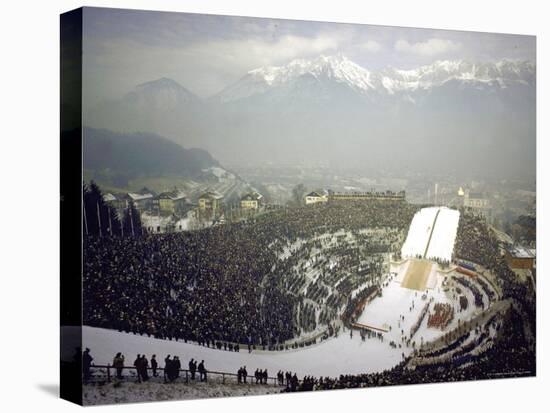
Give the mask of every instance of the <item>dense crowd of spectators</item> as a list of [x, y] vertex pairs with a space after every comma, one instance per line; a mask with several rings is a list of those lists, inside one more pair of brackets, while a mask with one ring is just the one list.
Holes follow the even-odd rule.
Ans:
[[453, 276], [452, 279], [463, 287], [471, 291], [474, 297], [474, 303], [476, 307], [484, 308], [483, 296], [481, 292], [473, 282], [468, 279], [464, 277], [459, 277]]
[[430, 313], [428, 319], [428, 327], [440, 328], [440, 330], [444, 330], [454, 318], [454, 308], [448, 303], [435, 303], [433, 309], [433, 313]]
[[496, 262], [500, 259], [500, 255], [497, 240], [486, 223], [486, 219], [481, 216], [464, 209], [461, 212], [455, 243], [454, 253], [455, 257], [468, 260], [481, 265], [489, 269], [493, 269]]
[[[462, 209], [455, 244], [455, 257], [465, 259], [484, 266], [493, 274], [502, 292], [502, 299], [512, 299], [520, 307], [526, 323], [528, 323], [534, 338], [536, 329], [535, 303], [536, 295], [532, 284], [520, 281], [515, 273], [511, 270], [500, 252], [499, 244], [496, 237], [492, 232], [483, 217]], [[481, 287], [487, 292], [488, 288], [484, 280], [478, 277]], [[494, 294], [488, 292], [489, 296], [494, 298]], [[475, 300], [479, 305], [479, 298]]]
[[313, 380], [313, 387], [309, 382], [303, 389], [300, 385], [297, 390], [321, 390], [410, 384], [463, 381], [468, 380], [479, 380], [506, 377], [533, 376], [536, 372], [536, 364], [534, 354], [524, 345], [525, 339], [523, 326], [524, 320], [517, 311], [513, 310], [507, 314], [503, 329], [496, 340], [494, 346], [481, 355], [464, 354], [453, 358], [444, 364], [429, 364], [411, 369], [407, 367], [408, 358], [392, 369], [379, 373], [374, 373], [354, 375], [342, 375], [336, 378], [323, 377]]
[[[144, 235], [140, 237], [87, 237], [84, 243], [84, 259], [83, 296], [84, 322], [88, 325], [150, 335], [161, 338], [191, 340], [210, 346], [227, 349], [229, 342], [251, 346], [281, 343], [313, 328], [312, 307], [301, 305], [303, 298], [292, 289], [286, 276], [295, 269], [296, 260], [280, 259], [287, 246], [299, 240], [306, 240], [304, 255], [312, 246], [306, 243], [323, 234], [341, 231], [357, 233], [363, 228], [387, 228], [405, 231], [417, 207], [404, 203], [370, 201], [356, 203], [281, 209], [243, 222], [218, 226], [196, 231], [167, 234]], [[339, 251], [340, 263], [333, 271], [343, 271], [342, 266], [360, 265], [364, 256], [344, 249]], [[324, 303], [333, 303], [336, 308], [346, 302], [345, 297], [351, 292], [350, 288], [322, 298]], [[325, 312], [327, 324], [336, 313]], [[322, 275], [330, 285], [331, 272]], [[378, 244], [371, 246], [374, 252], [384, 248]], [[230, 350], [240, 350], [239, 344], [231, 344]], [[376, 269], [374, 262], [374, 267], [364, 267], [367, 272]], [[300, 309], [305, 309], [301, 317], [297, 316]], [[394, 233], [387, 242], [396, 239]]]
[[[204, 340], [225, 339], [240, 342], [287, 338], [293, 336], [293, 313], [286, 310], [299, 305], [295, 297], [272, 277], [275, 268], [294, 268], [277, 265], [285, 246], [301, 238], [308, 239], [328, 231], [344, 230], [355, 231], [360, 227], [386, 225], [398, 228], [406, 226], [414, 211], [402, 206], [383, 207], [385, 211], [408, 215], [408, 221], [382, 221], [386, 215], [376, 211], [379, 206], [358, 205], [278, 211], [249, 222], [186, 233], [129, 238], [86, 239], [85, 248], [85, 299], [90, 300], [85, 306], [85, 321], [90, 324], [169, 337]], [[489, 340], [486, 331], [472, 339], [472, 332], [466, 332], [444, 347], [424, 356], [435, 358], [454, 353], [445, 363], [428, 363], [410, 368], [407, 358], [392, 369], [379, 373], [340, 376], [336, 378], [306, 376], [299, 380], [296, 374], [277, 372], [277, 382], [287, 391], [301, 391], [484, 379], [536, 374], [536, 366], [533, 342], [535, 331], [535, 294], [530, 283], [520, 282], [499, 253], [497, 241], [482, 218], [462, 212], [455, 248], [456, 256], [482, 265], [493, 273], [505, 299], [510, 299], [512, 304], [503, 316], [497, 335]], [[351, 319], [358, 302], [375, 290], [368, 287], [347, 303], [346, 313]], [[89, 378], [92, 358], [87, 350], [83, 356], [84, 375]], [[118, 377], [124, 365], [124, 357], [118, 353], [113, 362]], [[258, 383], [265, 383], [266, 371], [257, 369], [254, 376]], [[474, 350], [488, 340], [491, 344], [482, 353]], [[247, 375], [245, 367], [238, 370], [242, 382]], [[489, 287], [481, 284], [483, 290], [487, 292]], [[472, 290], [472, 285], [462, 285]], [[288, 327], [283, 324], [291, 319]]]
[[[409, 357], [393, 368], [377, 373], [370, 373], [350, 375], [341, 375], [337, 377], [316, 377], [308, 375], [300, 379], [296, 373], [277, 371], [276, 381], [268, 382], [269, 377], [266, 369], [256, 369], [253, 376], [249, 375], [245, 366], [238, 369], [237, 376], [238, 383], [275, 384], [283, 387], [282, 392], [308, 391], [426, 383], [447, 382], [488, 379], [506, 377], [532, 376], [536, 374], [536, 364], [534, 353], [525, 344], [524, 318], [513, 306], [504, 314], [499, 333], [494, 340], [494, 345], [481, 354], [474, 354], [469, 352], [486, 339], [486, 333], [470, 341], [471, 332], [466, 333], [444, 348], [430, 352], [426, 356], [437, 357], [446, 352], [454, 352], [453, 357], [443, 363], [416, 365], [413, 369], [409, 365]], [[177, 357], [171, 358], [169, 354], [165, 359], [164, 374], [164, 382], [172, 382], [178, 380], [181, 371], [186, 371], [187, 380], [207, 381], [207, 370], [203, 360], [196, 368], [196, 361], [191, 360], [189, 370], [180, 370], [181, 366]], [[156, 363], [155, 367], [142, 364], [140, 372], [138, 369], [136, 382], [142, 382], [150, 370], [153, 377], [158, 377]], [[84, 373], [89, 378], [93, 367], [90, 349], [78, 355], [85, 362]], [[123, 379], [130, 376], [122, 373], [127, 367], [117, 361], [125, 357], [119, 352], [113, 360], [113, 365], [117, 370], [117, 379]], [[137, 360], [144, 359], [145, 355], [138, 355]], [[492, 318], [487, 324], [494, 324]], [[197, 370], [200, 376], [194, 375]], [[468, 344], [462, 344], [469, 340]]]

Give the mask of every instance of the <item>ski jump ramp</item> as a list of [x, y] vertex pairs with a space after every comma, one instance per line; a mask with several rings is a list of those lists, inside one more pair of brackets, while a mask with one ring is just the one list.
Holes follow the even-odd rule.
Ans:
[[421, 210], [416, 213], [412, 220], [406, 240], [402, 248], [402, 257], [410, 259], [401, 282], [401, 287], [422, 291], [435, 286], [437, 277], [436, 273], [437, 267], [431, 260], [437, 259], [450, 261], [452, 257], [460, 215], [459, 211], [443, 207], [429, 207]]
[[422, 209], [415, 214], [411, 223], [406, 240], [402, 248], [401, 255], [405, 258], [421, 258], [431, 260], [439, 259], [449, 261], [451, 261], [458, 225], [460, 214], [458, 210], [450, 209], [446, 207], [429, 207]]
[[401, 287], [412, 289], [420, 291], [424, 291], [428, 286], [428, 282], [432, 273], [433, 268], [434, 264], [427, 260], [411, 259], [408, 267], [401, 283]]

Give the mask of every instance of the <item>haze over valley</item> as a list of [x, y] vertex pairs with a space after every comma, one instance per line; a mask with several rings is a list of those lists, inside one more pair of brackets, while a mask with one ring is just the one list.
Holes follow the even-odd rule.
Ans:
[[[402, 170], [404, 164], [409, 171], [429, 173], [445, 170], [459, 175], [491, 177], [497, 175], [530, 177], [535, 159], [534, 135], [535, 69], [533, 62], [504, 60], [477, 64], [464, 61], [439, 61], [411, 70], [388, 69], [369, 71], [341, 55], [294, 60], [283, 66], [258, 68], [248, 72], [240, 80], [208, 98], [200, 98], [172, 79], [161, 78], [138, 85], [119, 99], [99, 103], [85, 114], [84, 122], [89, 126], [127, 132], [150, 132], [164, 136], [186, 147], [206, 148], [216, 159], [233, 164], [260, 166], [265, 163], [284, 165], [294, 163], [358, 168], [383, 167], [393, 172]], [[449, 163], [450, 159], [460, 159], [460, 163]]]

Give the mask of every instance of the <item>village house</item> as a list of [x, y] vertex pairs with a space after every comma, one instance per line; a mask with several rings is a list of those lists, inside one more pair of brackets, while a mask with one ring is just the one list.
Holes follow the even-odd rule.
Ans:
[[325, 191], [318, 190], [320, 191], [313, 191], [309, 193], [305, 196], [305, 204], [308, 205], [326, 202], [328, 201], [328, 193]]
[[128, 192], [126, 196], [127, 207], [130, 201], [134, 204], [135, 208], [141, 211], [151, 210], [154, 206], [155, 194], [151, 191], [146, 190], [145, 188], [140, 191], [136, 192]]
[[486, 218], [490, 218], [492, 210], [489, 199], [485, 194], [478, 192], [473, 192], [467, 191], [464, 196], [464, 206], [471, 209], [476, 214], [485, 216]]
[[103, 195], [103, 199], [107, 205], [108, 205], [112, 208], [118, 211], [121, 210], [125, 209], [127, 205], [126, 195], [124, 194], [120, 194], [106, 193], [104, 194]]
[[516, 245], [510, 247], [505, 250], [505, 258], [508, 265], [512, 270], [519, 269], [525, 269], [532, 270], [535, 265], [535, 250], [527, 248], [520, 245]]
[[180, 215], [185, 213], [191, 209], [192, 205], [186, 196], [184, 192], [176, 189], [161, 193], [158, 197], [158, 206], [160, 213], [164, 215], [169, 214], [173, 214]]
[[242, 196], [240, 200], [240, 205], [241, 209], [247, 209], [258, 210], [260, 207], [262, 202], [263, 196], [257, 192], [251, 192]]
[[222, 195], [215, 191], [207, 191], [201, 195], [198, 200], [199, 210], [200, 212], [204, 213], [208, 212], [213, 214], [214, 216], [221, 211], [223, 200], [223, 195]]

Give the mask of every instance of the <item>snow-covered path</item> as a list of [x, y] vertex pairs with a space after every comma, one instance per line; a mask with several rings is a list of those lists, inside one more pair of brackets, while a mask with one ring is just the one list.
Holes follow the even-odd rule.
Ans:
[[[257, 351], [249, 353], [244, 348], [239, 353], [213, 349], [188, 343], [162, 340], [104, 329], [85, 326], [82, 331], [84, 347], [89, 347], [96, 365], [111, 363], [115, 353], [122, 352], [126, 357], [127, 363], [131, 364], [138, 353], [150, 356], [155, 353], [160, 361], [168, 354], [178, 355], [182, 361], [183, 369], [191, 358], [205, 361], [207, 369], [228, 372], [236, 372], [239, 367], [246, 365], [249, 373], [257, 368], [267, 368], [270, 375], [274, 375], [279, 369], [297, 372], [299, 376], [307, 375], [324, 376], [336, 376], [342, 374], [354, 374], [381, 371], [392, 367], [400, 362], [402, 350], [391, 349], [387, 341], [383, 342], [374, 338], [363, 341], [356, 331], [350, 340], [349, 329], [337, 337], [321, 342], [316, 345], [300, 349], [279, 352]], [[65, 358], [70, 358], [74, 352], [74, 345], [64, 349]], [[159, 364], [163, 367], [163, 360]]]

